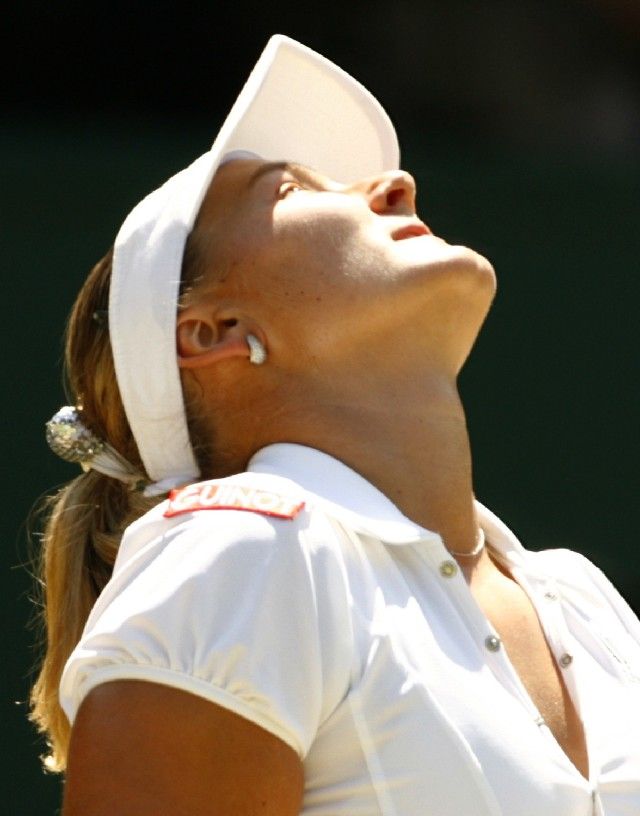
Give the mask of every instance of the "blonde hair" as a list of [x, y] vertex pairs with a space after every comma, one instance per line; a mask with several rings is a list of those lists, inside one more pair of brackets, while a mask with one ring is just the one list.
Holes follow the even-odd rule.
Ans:
[[[62, 772], [65, 768], [71, 726], [59, 704], [58, 686], [65, 663], [80, 638], [90, 610], [110, 577], [123, 531], [133, 521], [153, 506], [159, 499], [148, 499], [121, 482], [91, 470], [77, 476], [44, 502], [45, 522], [37, 571], [41, 618], [46, 638], [46, 648], [37, 679], [31, 691], [31, 719], [47, 739], [51, 752], [43, 760], [47, 770]], [[95, 433], [106, 440], [141, 472], [145, 472], [118, 390], [106, 319], [112, 259], [111, 250], [91, 271], [74, 304], [67, 327], [65, 350], [65, 376], [70, 404], [81, 406], [84, 423]], [[194, 418], [190, 423], [190, 430], [197, 443], [194, 448], [204, 474], [211, 466], [210, 446], [205, 443]], [[182, 278], [189, 282], [193, 276], [188, 267], [199, 265], [186, 259]], [[194, 258], [194, 252], [190, 249], [185, 257]]]

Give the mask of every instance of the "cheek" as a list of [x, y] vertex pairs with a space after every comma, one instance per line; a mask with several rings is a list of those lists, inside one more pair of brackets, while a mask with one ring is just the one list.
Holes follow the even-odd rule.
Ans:
[[383, 232], [375, 229], [368, 209], [338, 197], [338, 203], [327, 200], [327, 207], [306, 206], [302, 193], [293, 195], [279, 203], [267, 216], [253, 219], [250, 229], [235, 234], [227, 244], [230, 248], [229, 263], [235, 290], [248, 302], [260, 304], [272, 317], [283, 312], [302, 312], [313, 322], [316, 310], [329, 320], [327, 307], [331, 305], [331, 314], [357, 305], [359, 300], [370, 291], [370, 285], [363, 288], [363, 278], [370, 278], [370, 284], [375, 288], [374, 279], [389, 275], [388, 239], [385, 244]]
[[282, 270], [296, 275], [315, 276], [319, 287], [325, 278], [355, 280], [370, 272], [378, 265], [384, 266], [383, 259], [387, 250], [382, 235], [374, 231], [369, 212], [360, 212], [358, 208], [342, 205], [323, 210], [299, 207], [294, 211], [285, 213], [284, 208], [277, 214], [273, 224], [273, 252], [282, 265]]
[[328, 249], [342, 244], [353, 239], [359, 228], [361, 223], [354, 213], [342, 212], [335, 208], [323, 210], [301, 207], [291, 208], [287, 210], [283, 206], [275, 209], [272, 225], [274, 243], [281, 243], [291, 246], [298, 246], [302, 251], [306, 247], [313, 247], [316, 251], [320, 246], [324, 246]]

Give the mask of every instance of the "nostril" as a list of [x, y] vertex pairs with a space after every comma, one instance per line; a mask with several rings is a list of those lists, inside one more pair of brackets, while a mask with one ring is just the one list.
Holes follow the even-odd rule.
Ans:
[[400, 203], [404, 196], [406, 192], [401, 188], [397, 188], [387, 193], [386, 200], [388, 207], [393, 207]]

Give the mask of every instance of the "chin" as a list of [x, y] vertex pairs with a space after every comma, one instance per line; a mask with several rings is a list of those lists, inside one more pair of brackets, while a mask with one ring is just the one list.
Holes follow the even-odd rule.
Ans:
[[465, 245], [451, 244], [443, 241], [441, 247], [441, 251], [443, 259], [454, 261], [458, 260], [462, 263], [469, 263], [474, 264], [483, 269], [494, 270], [489, 261], [482, 255], [476, 251]]
[[484, 256], [468, 247], [461, 245], [454, 245], [434, 236], [425, 236], [420, 239], [408, 240], [402, 243], [407, 246], [400, 247], [403, 261], [408, 263], [413, 272], [425, 283], [429, 282], [434, 284], [438, 281], [449, 287], [478, 288], [493, 297], [496, 287], [496, 276], [492, 265]]
[[469, 248], [462, 246], [452, 247], [456, 261], [452, 265], [451, 273], [447, 278], [450, 290], [455, 292], [461, 303], [465, 303], [468, 310], [468, 317], [471, 324], [476, 323], [476, 332], [479, 330], [486, 317], [496, 292], [497, 284], [495, 272], [493, 266], [484, 256]]
[[413, 299], [414, 307], [423, 309], [422, 315], [431, 314], [433, 323], [442, 320], [444, 334], [452, 333], [450, 339], [453, 346], [458, 346], [461, 361], [466, 358], [489, 311], [496, 292], [496, 276], [492, 264], [482, 255], [466, 246], [449, 244], [441, 241], [436, 255], [435, 249], [429, 253], [429, 257], [414, 258], [415, 264], [407, 279], [410, 283], [408, 290]]
[[487, 258], [479, 253], [465, 246], [452, 246], [454, 257], [458, 258], [462, 266], [476, 279], [477, 283], [488, 287], [494, 294], [496, 287], [496, 277], [494, 267]]

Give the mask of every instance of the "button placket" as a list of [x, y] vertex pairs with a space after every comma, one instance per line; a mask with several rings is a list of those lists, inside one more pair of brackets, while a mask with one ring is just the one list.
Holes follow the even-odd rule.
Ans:
[[436, 562], [437, 569], [445, 587], [449, 588], [449, 595], [452, 601], [463, 615], [472, 637], [483, 654], [483, 658], [487, 665], [505, 686], [512, 689], [512, 693], [520, 695], [516, 686], [509, 667], [509, 662], [501, 640], [497, 633], [492, 629], [489, 622], [475, 600], [467, 583], [463, 580], [460, 568], [456, 561], [450, 558], [446, 558]]
[[569, 637], [561, 606], [558, 602], [560, 599], [560, 595], [555, 585], [547, 581], [542, 596], [548, 611], [544, 618], [543, 628], [554, 653], [558, 664], [561, 669], [566, 670], [573, 665], [574, 656], [567, 649]]
[[[538, 615], [547, 642], [561, 672], [569, 694], [581, 717], [584, 717], [584, 703], [576, 675], [573, 670], [574, 658], [573, 650], [574, 638], [568, 627], [562, 600], [562, 591], [553, 579], [548, 579], [538, 582], [525, 576], [518, 576], [519, 583], [527, 593]], [[590, 762], [594, 757], [594, 745], [588, 744]], [[549, 730], [547, 735], [557, 747], [557, 742]]]

